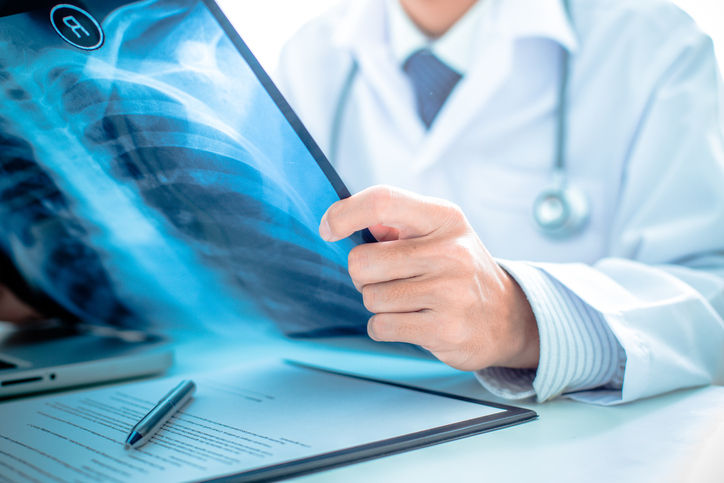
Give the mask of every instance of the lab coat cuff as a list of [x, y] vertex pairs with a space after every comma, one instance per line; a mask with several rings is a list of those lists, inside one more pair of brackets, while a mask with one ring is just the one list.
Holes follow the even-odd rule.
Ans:
[[537, 321], [540, 341], [540, 355], [538, 368], [531, 385], [539, 402], [548, 400], [566, 392], [584, 391], [612, 384], [621, 367], [621, 347], [602, 315], [583, 301], [559, 282], [529, 263], [498, 260], [499, 264], [516, 280], [528, 299]]

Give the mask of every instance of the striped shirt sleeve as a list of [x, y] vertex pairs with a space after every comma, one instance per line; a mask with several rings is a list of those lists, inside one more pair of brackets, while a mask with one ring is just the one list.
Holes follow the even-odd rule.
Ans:
[[518, 283], [526, 295], [536, 318], [540, 339], [540, 358], [537, 370], [530, 369], [526, 370], [495, 367], [479, 371], [475, 374], [483, 386], [495, 395], [510, 399], [519, 399], [535, 396], [539, 403], [563, 394], [602, 388], [620, 392], [625, 365], [625, 353], [601, 314], [586, 304], [570, 290], [541, 270], [527, 263], [497, 260], [500, 264]]

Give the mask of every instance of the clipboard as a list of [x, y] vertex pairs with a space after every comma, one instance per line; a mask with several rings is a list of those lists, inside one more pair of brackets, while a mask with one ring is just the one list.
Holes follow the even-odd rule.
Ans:
[[181, 377], [166, 378], [2, 403], [0, 407], [0, 475], [15, 478], [87, 482], [100, 481], [264, 481], [285, 479], [475, 435], [537, 418], [534, 411], [337, 371], [295, 362], [275, 359], [255, 362], [227, 370], [182, 377], [194, 380], [199, 388], [191, 402], [175, 414], [142, 448], [126, 450], [123, 445], [130, 429]]
[[406, 390], [460, 401], [500, 409], [502, 412], [429, 429], [369, 443], [270, 466], [208, 480], [216, 482], [247, 482], [279, 480], [305, 475], [417, 449], [501, 429], [537, 419], [539, 414], [529, 409], [496, 403], [375, 378], [368, 377], [330, 369], [285, 359], [284, 363], [297, 367], [330, 375], [354, 379], [370, 383], [390, 386]]

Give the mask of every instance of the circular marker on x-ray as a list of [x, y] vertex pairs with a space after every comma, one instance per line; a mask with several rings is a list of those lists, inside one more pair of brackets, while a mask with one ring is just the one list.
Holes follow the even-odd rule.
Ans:
[[51, 24], [60, 37], [70, 44], [82, 50], [94, 50], [100, 48], [104, 41], [104, 34], [101, 25], [94, 17], [84, 10], [73, 5], [65, 4], [59, 4], [52, 8], [50, 15]]

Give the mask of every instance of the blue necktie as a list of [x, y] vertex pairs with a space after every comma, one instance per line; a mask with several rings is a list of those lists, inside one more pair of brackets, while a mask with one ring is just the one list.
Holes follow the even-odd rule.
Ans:
[[427, 47], [414, 52], [404, 63], [403, 69], [411, 80], [416, 96], [418, 112], [425, 126], [429, 129], [432, 123], [451, 92], [462, 76], [436, 57]]

